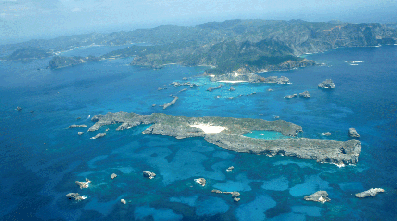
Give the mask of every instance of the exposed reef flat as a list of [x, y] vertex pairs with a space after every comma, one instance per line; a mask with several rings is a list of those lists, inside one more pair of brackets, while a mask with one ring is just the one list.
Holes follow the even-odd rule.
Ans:
[[[113, 124], [122, 124], [115, 130], [123, 130], [143, 124], [153, 124], [142, 133], [146, 134], [155, 134], [171, 136], [180, 139], [191, 137], [204, 137], [205, 140], [222, 148], [238, 152], [243, 152], [261, 155], [273, 156], [278, 155], [296, 157], [306, 159], [313, 159], [321, 163], [332, 163], [341, 165], [346, 164], [356, 164], [361, 150], [361, 143], [357, 140], [342, 141], [298, 138], [294, 138], [303, 129], [298, 125], [281, 120], [271, 121], [267, 121], [260, 119], [221, 117], [195, 117], [173, 116], [160, 113], [156, 113], [149, 115], [141, 115], [133, 113], [120, 112], [103, 115], [97, 115], [90, 119], [96, 123], [87, 131], [96, 131], [102, 126]], [[269, 140], [250, 138], [243, 135], [256, 130], [275, 131], [291, 137], [290, 139]], [[209, 133], [199, 127], [194, 127], [194, 125], [205, 125], [217, 127], [222, 127], [225, 129]]]

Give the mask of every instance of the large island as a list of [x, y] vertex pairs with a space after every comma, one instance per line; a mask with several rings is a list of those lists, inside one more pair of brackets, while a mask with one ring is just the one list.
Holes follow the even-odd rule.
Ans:
[[[141, 115], [133, 113], [120, 112], [103, 115], [95, 115], [91, 120], [96, 122], [88, 131], [96, 131], [102, 126], [114, 124], [121, 124], [116, 130], [121, 130], [128, 129], [143, 124], [152, 125], [142, 133], [147, 134], [155, 134], [171, 136], [177, 139], [182, 139], [192, 137], [204, 137], [205, 140], [220, 147], [233, 151], [272, 156], [278, 155], [296, 157], [306, 159], [313, 159], [321, 163], [332, 163], [341, 166], [348, 164], [356, 164], [361, 151], [361, 143], [357, 140], [342, 141], [298, 138], [296, 137], [302, 130], [301, 126], [281, 120], [271, 121], [267, 121], [260, 119], [240, 118], [222, 117], [191, 117], [166, 115], [161, 113], [154, 113], [150, 115]], [[243, 135], [253, 131], [272, 131], [281, 133], [286, 136], [290, 136], [290, 139], [282, 139], [268, 140], [251, 138]]]

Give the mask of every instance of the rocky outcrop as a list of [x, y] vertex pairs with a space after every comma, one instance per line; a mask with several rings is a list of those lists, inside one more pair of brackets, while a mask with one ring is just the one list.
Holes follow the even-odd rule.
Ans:
[[294, 95], [288, 95], [283, 98], [287, 99], [296, 98], [297, 96], [297, 94], [292, 94]]
[[85, 128], [88, 126], [86, 125], [70, 125], [69, 128]]
[[113, 179], [117, 177], [117, 174], [113, 173], [111, 175], [111, 179]]
[[199, 179], [194, 179], [195, 182], [204, 187], [206, 184], [206, 180], [203, 178], [197, 178]]
[[269, 88], [267, 91], [269, 92], [274, 91], [273, 89]]
[[78, 135], [83, 135], [85, 133], [83, 132], [78, 132]]
[[77, 193], [70, 193], [65, 196], [69, 198], [69, 199], [73, 199], [72, 198], [77, 201], [79, 201], [83, 200], [87, 198], [86, 196], [81, 196]]
[[16, 109], [17, 111], [21, 111], [22, 109], [22, 108], [18, 106]]
[[91, 139], [96, 139], [106, 136], [106, 133], [99, 133], [95, 136], [90, 138]]
[[164, 110], [170, 106], [176, 103], [176, 102], [179, 98], [175, 96], [173, 100], [174, 101], [172, 101], [169, 103], [167, 103], [163, 104], [163, 110]]
[[299, 93], [299, 97], [308, 98], [310, 98], [310, 93], [307, 91], [303, 91], [305, 92]]
[[327, 89], [331, 89], [335, 88], [335, 85], [331, 79], [326, 79], [326, 80], [319, 84], [318, 87], [321, 88]]
[[385, 190], [381, 188], [372, 188], [368, 190], [360, 193], [355, 194], [356, 197], [360, 198], [369, 197], [369, 196], [373, 197], [377, 195], [379, 193], [385, 192]]
[[228, 194], [232, 196], [235, 202], [241, 201], [240, 200], [240, 193], [235, 191], [233, 192], [223, 192], [219, 190], [215, 189], [214, 189], [210, 192], [218, 194]]
[[82, 182], [76, 181], [74, 182], [81, 188], [79, 189], [88, 188], [90, 182], [91, 184], [91, 181], [86, 178], [86, 182]]
[[308, 201], [312, 201], [324, 203], [329, 201], [332, 200], [328, 197], [328, 193], [325, 191], [319, 191], [309, 196], [305, 196], [304, 199]]
[[157, 104], [152, 104], [152, 107], [155, 107], [156, 105]]
[[207, 91], [212, 92], [212, 90], [219, 89], [223, 87], [223, 85], [220, 85], [216, 87], [209, 87], [207, 90]]
[[326, 132], [321, 134], [324, 136], [330, 136], [332, 134], [330, 132]]
[[199, 85], [194, 83], [186, 82], [184, 83], [174, 82], [169, 85], [171, 85], [175, 87], [186, 86], [188, 86], [192, 88], [193, 87], [198, 87]]
[[[205, 140], [222, 148], [238, 152], [242, 152], [272, 156], [278, 155], [308, 159], [313, 159], [320, 163], [347, 164], [356, 164], [361, 151], [361, 142], [355, 139], [347, 141], [324, 140], [320, 139], [294, 138], [300, 132], [302, 132], [302, 128], [298, 125], [281, 120], [267, 121], [261, 119], [218, 117], [194, 117], [174, 116], [157, 113], [149, 115], [140, 115], [133, 113], [120, 112], [116, 113], [109, 113], [105, 115], [96, 115], [91, 119], [96, 122], [89, 130], [94, 131], [105, 125], [120, 123], [128, 128], [144, 124], [153, 124], [142, 133], [147, 134], [158, 134], [170, 136], [180, 139], [192, 137], [204, 137]], [[267, 140], [250, 138], [242, 135], [259, 130], [279, 132], [286, 136], [291, 136], [290, 139]], [[199, 124], [218, 126], [227, 128], [219, 133], [205, 133], [202, 129], [190, 126]]]
[[149, 178], [150, 179], [152, 179], [157, 175], [153, 172], [147, 171], [143, 171], [143, 176]]
[[229, 91], [235, 91], [236, 89], [234, 87], [230, 87]]
[[231, 166], [227, 168], [226, 171], [228, 172], [232, 172], [234, 170], [234, 166]]
[[359, 138], [360, 136], [357, 132], [355, 128], [349, 128], [348, 135], [350, 137], [355, 138]]
[[126, 203], [125, 199], [121, 199], [121, 203], [126, 204]]

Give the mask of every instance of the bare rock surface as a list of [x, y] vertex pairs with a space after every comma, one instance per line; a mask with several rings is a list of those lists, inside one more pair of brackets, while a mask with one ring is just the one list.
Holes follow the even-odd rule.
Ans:
[[76, 181], [74, 182], [81, 188], [79, 189], [88, 188], [90, 182], [91, 184], [91, 181], [86, 178], [86, 182], [82, 182]]
[[114, 173], [111, 174], [111, 179], [113, 179], [117, 177], [118, 175]]
[[106, 133], [99, 133], [95, 136], [90, 138], [91, 139], [96, 139], [106, 136]]
[[327, 89], [331, 89], [335, 88], [335, 83], [332, 83], [334, 82], [330, 79], [326, 79], [326, 80], [319, 84], [318, 87], [321, 88]]
[[357, 132], [355, 128], [349, 128], [348, 134], [350, 136], [348, 137], [359, 138], [360, 136]]
[[385, 190], [381, 188], [372, 188], [368, 190], [360, 193], [355, 194], [356, 197], [360, 198], [369, 197], [369, 196], [373, 197], [377, 195], [379, 193], [385, 192]]
[[199, 179], [194, 179], [194, 181], [202, 186], [205, 186], [206, 184], [206, 180], [203, 178], [197, 178]]
[[175, 96], [173, 100], [174, 101], [172, 101], [169, 103], [167, 103], [163, 104], [163, 110], [164, 110], [170, 106], [176, 103], [176, 102], [179, 98]]
[[72, 198], [77, 201], [79, 201], [83, 200], [87, 198], [86, 196], [81, 196], [77, 193], [70, 193], [65, 196], [69, 198], [69, 199], [73, 199]]
[[86, 125], [70, 125], [69, 128], [85, 128], [88, 126]]
[[303, 91], [305, 92], [299, 93], [299, 97], [306, 98], [310, 98], [310, 93], [307, 91]]
[[325, 191], [319, 191], [309, 196], [305, 196], [304, 199], [308, 201], [312, 201], [324, 203], [329, 201], [332, 200], [328, 197], [328, 193]]
[[234, 166], [231, 166], [227, 168], [226, 171], [228, 172], [232, 172], [234, 170]]
[[147, 171], [143, 171], [143, 176], [149, 178], [150, 179], [152, 179], [157, 175], [153, 172]]

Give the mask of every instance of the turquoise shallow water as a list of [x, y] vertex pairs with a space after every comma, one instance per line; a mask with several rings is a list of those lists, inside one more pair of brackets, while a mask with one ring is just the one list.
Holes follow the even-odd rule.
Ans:
[[[227, 90], [233, 85], [223, 83], [223, 88], [209, 92], [205, 89], [221, 84], [210, 82], [206, 77], [195, 77], [204, 71], [206, 67], [185, 67], [170, 65], [160, 70], [155, 70], [127, 65], [131, 59], [110, 60], [85, 64], [58, 70], [36, 70], [47, 65], [48, 60], [27, 62], [0, 62], [0, 69], [0, 186], [0, 216], [4, 220], [262, 220], [396, 220], [396, 203], [397, 154], [396, 149], [397, 49], [394, 45], [377, 48], [361, 48], [339, 49], [320, 54], [312, 54], [309, 58], [327, 65], [284, 72], [262, 73], [263, 76], [282, 75], [289, 77], [292, 85], [234, 84], [235, 91]], [[246, 117], [274, 120], [274, 115], [303, 127], [302, 137], [321, 139], [348, 140], [347, 129], [354, 126], [361, 135], [362, 151], [357, 165], [341, 168], [328, 164], [319, 164], [314, 161], [279, 156], [271, 157], [237, 153], [209, 144], [202, 138], [177, 139], [156, 135], [142, 135], [145, 125], [123, 131], [115, 131], [116, 125], [102, 127], [99, 132], [110, 129], [105, 137], [95, 140], [88, 139], [96, 134], [78, 128], [66, 129], [70, 124], [93, 124], [86, 116], [118, 111], [124, 111], [148, 114], [159, 112], [173, 115]], [[323, 204], [303, 200], [303, 196], [324, 189], [330, 194], [331, 202]], [[353, 194], [373, 187], [385, 188], [386, 192], [373, 198], [357, 199]], [[175, 81], [183, 82], [183, 77], [202, 86], [181, 92], [182, 87], [175, 88], [169, 84]], [[241, 192], [241, 202], [235, 203], [230, 195], [218, 195], [210, 192], [214, 188]], [[337, 84], [333, 91], [317, 89], [317, 84], [330, 77]], [[64, 197], [68, 192], [77, 192], [89, 198], [81, 202], [75, 202]], [[284, 96], [305, 91], [310, 91], [311, 99], [296, 98], [287, 100]], [[152, 104], [162, 104], [172, 101], [171, 93], [181, 98], [174, 105], [165, 110]], [[89, 188], [80, 190], [74, 182], [89, 178], [92, 182]], [[142, 170], [154, 171], [157, 175], [153, 180], [142, 179]], [[76, 50], [73, 55], [83, 55], [89, 53], [102, 53], [97, 46], [94, 51]], [[208, 186], [202, 187], [194, 183], [194, 178], [205, 177]], [[270, 137], [275, 135], [258, 131], [246, 136]], [[225, 171], [232, 164], [236, 169], [232, 172]], [[110, 179], [111, 172], [119, 175], [115, 180]], [[321, 136], [322, 132], [332, 132], [330, 137]], [[128, 202], [125, 206], [119, 202], [123, 197]], [[352, 60], [362, 62], [357, 65], [349, 65]], [[17, 106], [24, 108], [21, 112], [14, 111]], [[87, 132], [78, 137], [78, 131]], [[165, 84], [167, 89], [158, 91]]]

